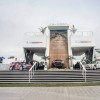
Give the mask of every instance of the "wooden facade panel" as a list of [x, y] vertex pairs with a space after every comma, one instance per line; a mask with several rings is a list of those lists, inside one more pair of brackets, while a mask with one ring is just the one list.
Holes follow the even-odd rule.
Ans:
[[60, 60], [63, 60], [64, 62], [65, 68], [68, 68], [68, 58], [67, 60], [68, 56], [68, 47], [67, 38], [62, 36], [62, 35], [59, 34], [57, 35], [53, 38], [50, 39], [50, 67], [52, 67], [52, 61], [54, 60], [58, 60], [56, 59]]

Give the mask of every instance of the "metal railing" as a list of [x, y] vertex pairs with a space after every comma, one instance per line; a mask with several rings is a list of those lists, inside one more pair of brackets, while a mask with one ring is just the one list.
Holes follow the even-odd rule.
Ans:
[[33, 66], [29, 69], [29, 83], [31, 78], [32, 80], [32, 76], [34, 75], [34, 66], [36, 71], [36, 63], [38, 62], [34, 62]]
[[82, 68], [82, 73], [83, 77], [85, 80], [86, 83], [86, 71], [87, 71], [83, 64], [82, 63], [81, 61], [80, 64]]

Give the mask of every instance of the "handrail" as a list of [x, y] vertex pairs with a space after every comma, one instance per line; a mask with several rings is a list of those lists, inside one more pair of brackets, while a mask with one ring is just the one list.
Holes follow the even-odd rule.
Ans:
[[81, 61], [80, 64], [82, 68], [82, 74], [84, 79], [85, 77], [85, 83], [86, 81], [86, 71], [87, 71], [83, 64], [82, 63]]
[[32, 80], [32, 75], [34, 75], [34, 68], [37, 62], [34, 62], [33, 66], [29, 69], [29, 83], [31, 78]]

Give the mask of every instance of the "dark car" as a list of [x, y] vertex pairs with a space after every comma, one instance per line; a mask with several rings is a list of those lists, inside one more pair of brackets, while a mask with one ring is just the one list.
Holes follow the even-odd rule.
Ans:
[[39, 62], [39, 64], [38, 69], [42, 69], [40, 70], [44, 69], [44, 65], [45, 66], [44, 62]]
[[29, 70], [32, 66], [31, 64], [26, 64], [26, 62], [22, 62], [23, 69]]
[[57, 60], [59, 59], [52, 61], [52, 67], [63, 68], [64, 64], [64, 61], [62, 60]]

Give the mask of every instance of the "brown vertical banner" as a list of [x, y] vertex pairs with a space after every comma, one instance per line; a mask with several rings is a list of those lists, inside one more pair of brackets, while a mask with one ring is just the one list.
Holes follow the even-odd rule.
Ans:
[[55, 60], [62, 60], [64, 62], [64, 66], [61, 68], [68, 68], [68, 47], [67, 34], [67, 30], [50, 30], [50, 68], [54, 67], [52, 66], [52, 62]]

